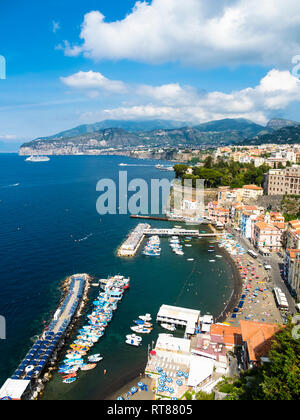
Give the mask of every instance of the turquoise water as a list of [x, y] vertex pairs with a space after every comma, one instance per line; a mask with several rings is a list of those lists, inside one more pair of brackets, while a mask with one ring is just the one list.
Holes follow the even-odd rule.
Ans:
[[[0, 239], [0, 280], [1, 284], [0, 305], [0, 314], [7, 318], [7, 340], [0, 342], [0, 380], [1, 384], [15, 369], [31, 344], [34, 336], [42, 331], [44, 324], [53, 314], [59, 301], [61, 281], [67, 276], [79, 272], [86, 272], [98, 278], [120, 273], [131, 277], [131, 287], [119, 307], [112, 322], [107, 329], [105, 337], [92, 349], [104, 355], [104, 361], [93, 371], [82, 373], [79, 381], [71, 385], [63, 385], [56, 376], [46, 387], [45, 399], [91, 399], [104, 398], [132, 378], [144, 368], [147, 357], [147, 345], [154, 341], [161, 330], [157, 326], [151, 335], [144, 338], [142, 347], [138, 349], [128, 346], [124, 342], [133, 320], [143, 313], [150, 312], [154, 317], [162, 304], [179, 305], [219, 315], [231, 294], [233, 285], [231, 268], [225, 260], [217, 260], [214, 265], [208, 262], [212, 255], [207, 252], [209, 244], [206, 240], [193, 241], [193, 248], [185, 248], [185, 257], [176, 256], [172, 253], [167, 240], [162, 240], [162, 254], [160, 258], [146, 258], [139, 253], [134, 259], [121, 259], [115, 256], [115, 251], [130, 230], [137, 225], [137, 221], [125, 216], [100, 216], [96, 211], [96, 201], [99, 195], [96, 189], [97, 181], [103, 177], [117, 179], [120, 163], [144, 164], [134, 160], [118, 157], [53, 157], [50, 162], [41, 164], [25, 163], [23, 158], [13, 155], [0, 155], [0, 216], [1, 220]], [[165, 178], [173, 175], [154, 169], [158, 162], [146, 161], [144, 166], [132, 166], [121, 168], [128, 171], [129, 178], [143, 178], [149, 182], [153, 178]], [[171, 226], [164, 222], [150, 222], [154, 226]], [[92, 289], [91, 298], [99, 292]], [[187, 258], [194, 258], [195, 262], [188, 262]], [[107, 376], [102, 372], [107, 369]], [[91, 310], [88, 304], [86, 311]]]

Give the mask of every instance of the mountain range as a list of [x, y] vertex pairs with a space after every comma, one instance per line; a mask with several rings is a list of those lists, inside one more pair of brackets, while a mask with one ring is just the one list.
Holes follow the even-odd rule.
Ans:
[[177, 121], [154, 120], [150, 121], [129, 121], [107, 120], [93, 124], [82, 125], [55, 135], [34, 140], [21, 146], [20, 151], [22, 155], [35, 153], [46, 154], [67, 154], [90, 153], [112, 148], [119, 149], [141, 146], [157, 147], [164, 146], [176, 147], [181, 146], [211, 146], [235, 144], [290, 143], [298, 143], [300, 134], [300, 124], [291, 120], [277, 119], [271, 120], [266, 127], [257, 124], [249, 120], [243, 119], [222, 119], [224, 120], [213, 121], [194, 126], [189, 126]]

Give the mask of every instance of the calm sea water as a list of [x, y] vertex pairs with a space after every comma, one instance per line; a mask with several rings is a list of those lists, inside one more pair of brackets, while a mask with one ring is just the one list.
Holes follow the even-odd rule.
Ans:
[[[47, 386], [44, 399], [91, 399], [104, 398], [132, 378], [145, 367], [148, 346], [162, 330], [157, 326], [151, 335], [144, 338], [143, 347], [138, 349], [127, 346], [124, 342], [125, 336], [129, 333], [132, 322], [138, 315], [149, 312], [155, 316], [161, 304], [179, 305], [219, 315], [231, 294], [233, 285], [231, 268], [225, 260], [218, 260], [214, 265], [207, 261], [212, 257], [208, 252], [209, 243], [205, 240], [194, 242], [192, 248], [185, 248], [185, 257], [174, 256], [166, 240], [162, 240], [162, 254], [160, 258], [150, 259], [139, 254], [130, 260], [116, 258], [115, 251], [130, 230], [136, 226], [137, 221], [125, 216], [100, 216], [96, 210], [96, 201], [99, 195], [96, 189], [97, 181], [102, 178], [111, 178], [117, 180], [121, 162], [139, 166], [130, 166], [120, 169], [127, 170], [129, 179], [142, 178], [149, 182], [153, 178], [172, 178], [172, 174], [158, 171], [155, 167], [157, 161], [141, 162], [127, 158], [115, 157], [53, 157], [49, 163], [26, 163], [23, 158], [16, 155], [0, 155], [0, 286], [0, 315], [5, 316], [7, 323], [7, 340], [0, 340], [0, 386], [11, 375], [31, 345], [33, 338], [43, 330], [44, 323], [51, 318], [59, 301], [61, 281], [68, 276], [80, 272], [86, 272], [98, 278], [120, 273], [131, 277], [131, 289], [125, 296], [104, 338], [94, 347], [94, 351], [102, 353], [105, 360], [94, 371], [83, 373], [78, 381], [71, 385], [63, 385], [56, 376]], [[171, 226], [163, 222], [152, 222], [153, 226]], [[92, 290], [90, 300], [98, 291]], [[194, 258], [195, 262], [188, 262], [187, 258]], [[105, 368], [108, 375], [102, 374]]]

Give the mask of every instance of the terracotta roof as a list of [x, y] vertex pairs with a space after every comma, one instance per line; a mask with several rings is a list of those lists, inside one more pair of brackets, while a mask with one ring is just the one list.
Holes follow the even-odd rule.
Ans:
[[243, 186], [243, 189], [248, 189], [252, 190], [263, 191], [263, 188], [261, 187], [259, 187], [255, 185], [247, 185]]
[[259, 362], [261, 357], [267, 356], [270, 350], [275, 334], [282, 328], [275, 324], [260, 323], [256, 322], [248, 321], [240, 321], [242, 336], [243, 341], [247, 343], [248, 352], [250, 360], [254, 362]]
[[268, 224], [264, 222], [257, 222], [255, 226], [256, 226], [261, 230], [270, 230], [274, 232], [278, 232], [278, 230], [275, 226]]
[[242, 332], [240, 327], [235, 327], [219, 324], [215, 324], [211, 326], [211, 330], [210, 332], [211, 336], [217, 336], [222, 338], [222, 340], [225, 344], [234, 345], [241, 345], [242, 343]]
[[296, 258], [299, 253], [300, 255], [300, 249], [287, 249], [287, 251], [292, 259], [295, 259]]

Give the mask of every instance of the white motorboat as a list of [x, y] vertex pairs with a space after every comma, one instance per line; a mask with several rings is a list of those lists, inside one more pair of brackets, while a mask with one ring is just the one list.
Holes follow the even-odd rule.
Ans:
[[148, 322], [152, 321], [152, 319], [151, 314], [147, 313], [146, 315], [139, 316], [139, 319], [144, 320], [142, 321]]
[[127, 339], [126, 342], [126, 344], [137, 347], [141, 346], [142, 342], [141, 344], [141, 341], [131, 339]]
[[172, 325], [164, 323], [163, 324], [162, 322], [161, 327], [165, 329], [173, 332], [177, 330], [176, 329], [175, 325], [172, 324]]
[[150, 334], [152, 330], [152, 328], [147, 328], [136, 326], [132, 327], [131, 326], [131, 330], [140, 334]]
[[130, 334], [132, 335], [127, 335], [126, 338], [128, 340], [134, 340], [142, 342], [142, 337], [139, 336], [135, 334]]

